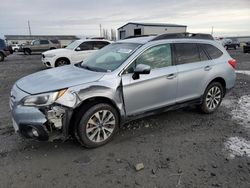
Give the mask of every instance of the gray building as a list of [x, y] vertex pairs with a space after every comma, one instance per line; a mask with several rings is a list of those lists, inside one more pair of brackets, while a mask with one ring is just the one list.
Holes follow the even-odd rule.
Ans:
[[10, 45], [13, 44], [18, 44], [29, 43], [34, 40], [44, 39], [47, 40], [58, 40], [60, 42], [61, 46], [65, 46], [72, 42], [73, 41], [78, 39], [79, 38], [73, 35], [5, 35], [6, 42]]
[[155, 35], [167, 33], [179, 33], [186, 32], [187, 26], [185, 25], [169, 24], [151, 23], [140, 23], [130, 22], [117, 29], [119, 30], [118, 31], [118, 39], [123, 39], [127, 37], [133, 36], [148, 35]]

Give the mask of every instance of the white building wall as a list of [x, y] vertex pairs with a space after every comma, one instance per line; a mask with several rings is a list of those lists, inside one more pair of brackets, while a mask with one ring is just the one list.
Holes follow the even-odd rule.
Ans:
[[125, 37], [134, 36], [134, 29], [138, 29], [141, 28], [141, 34], [144, 35], [156, 34], [173, 33], [177, 33], [186, 32], [186, 27], [170, 27], [152, 26], [146, 26], [133, 24], [129, 24], [125, 26], [124, 27], [119, 29], [118, 32], [119, 40], [120, 38], [120, 31], [125, 31]]
[[123, 27], [123, 28], [118, 30], [119, 40], [120, 38], [120, 31], [125, 31], [126, 33], [125, 32], [125, 37], [134, 36], [134, 29], [136, 29], [141, 28], [142, 30], [142, 35], [143, 33], [143, 26], [139, 25], [138, 26], [133, 24], [129, 24]]
[[148, 26], [144, 26], [144, 31], [143, 35], [157, 34], [172, 33], [179, 33], [186, 32], [186, 27], [156, 27]]

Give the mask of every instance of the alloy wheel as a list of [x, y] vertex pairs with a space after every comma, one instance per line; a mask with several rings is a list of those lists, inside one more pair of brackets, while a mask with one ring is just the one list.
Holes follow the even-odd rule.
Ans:
[[58, 61], [57, 66], [62, 66], [68, 64], [68, 62], [62, 59]]
[[88, 139], [92, 141], [92, 142], [99, 143], [104, 141], [108, 139], [112, 134], [115, 129], [116, 121], [114, 114], [111, 111], [107, 110], [102, 110], [95, 112], [87, 122], [86, 131]]
[[206, 104], [209, 110], [215, 110], [213, 109], [217, 108], [221, 101], [222, 97], [222, 93], [221, 89], [217, 86], [214, 86], [210, 88], [207, 94], [206, 99]]

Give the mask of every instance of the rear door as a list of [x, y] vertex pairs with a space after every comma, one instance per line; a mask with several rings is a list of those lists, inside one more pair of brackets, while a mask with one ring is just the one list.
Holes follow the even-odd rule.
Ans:
[[182, 102], [190, 100], [199, 98], [204, 93], [203, 89], [205, 84], [206, 84], [209, 77], [209, 72], [212, 68], [210, 64], [211, 63], [208, 57], [204, 51], [204, 50], [200, 48], [198, 44], [194, 43], [175, 43], [174, 46], [174, 50], [176, 65], [178, 73], [178, 78], [177, 97], [176, 101], [178, 102]]
[[[122, 75], [123, 93], [126, 112], [128, 116], [142, 113], [148, 111], [160, 108], [165, 106], [170, 105], [175, 103], [177, 86], [177, 71], [176, 66], [173, 65], [171, 49], [171, 44], [162, 44], [150, 48], [144, 51], [126, 70]], [[152, 68], [150, 74], [140, 75], [140, 79], [132, 79], [133, 71], [138, 64], [143, 64], [148, 65]]]
[[40, 40], [40, 49], [41, 51], [45, 51], [50, 49], [50, 45], [48, 40]]

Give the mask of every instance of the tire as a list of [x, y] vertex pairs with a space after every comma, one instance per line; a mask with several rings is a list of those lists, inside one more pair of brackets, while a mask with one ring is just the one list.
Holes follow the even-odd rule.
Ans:
[[31, 51], [28, 47], [27, 49], [24, 49], [24, 54], [27, 55], [31, 55], [32, 52]]
[[5, 58], [3, 53], [0, 52], [0, 62], [4, 61], [4, 57]]
[[222, 101], [224, 94], [224, 90], [222, 86], [219, 82], [211, 82], [213, 83], [209, 84], [205, 91], [203, 95], [202, 104], [200, 105], [200, 109], [203, 113], [208, 114], [215, 112], [220, 105]]
[[109, 142], [114, 136], [118, 129], [119, 125], [119, 117], [117, 112], [115, 108], [108, 104], [104, 103], [100, 103], [95, 105], [94, 105], [87, 110], [83, 108], [79, 111], [77, 119], [77, 123], [75, 127], [75, 135], [79, 143], [83, 146], [89, 148], [95, 148], [103, 145]]
[[55, 63], [55, 67], [61, 67], [59, 66], [69, 65], [70, 63], [70, 61], [66, 58], [61, 58], [57, 59]]

